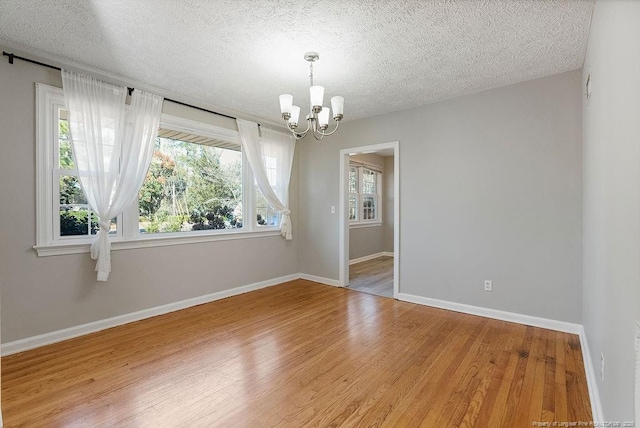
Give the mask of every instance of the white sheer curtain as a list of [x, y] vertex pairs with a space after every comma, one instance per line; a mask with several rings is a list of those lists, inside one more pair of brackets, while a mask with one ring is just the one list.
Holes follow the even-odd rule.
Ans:
[[289, 204], [289, 186], [295, 146], [295, 140], [291, 135], [267, 128], [263, 126], [261, 138], [258, 125], [254, 122], [237, 119], [242, 145], [261, 192], [269, 204], [281, 214], [280, 228], [282, 236], [288, 240], [292, 240], [292, 231]]
[[79, 172], [80, 182], [89, 205], [99, 218], [100, 228], [91, 245], [91, 257], [96, 261], [97, 281], [107, 281], [111, 270], [109, 230], [111, 219], [117, 216], [134, 201], [143, 183], [151, 160], [160, 120], [163, 97], [137, 90], [133, 92], [128, 112], [125, 107], [126, 88], [110, 84], [91, 77], [62, 69], [62, 78], [75, 164]]

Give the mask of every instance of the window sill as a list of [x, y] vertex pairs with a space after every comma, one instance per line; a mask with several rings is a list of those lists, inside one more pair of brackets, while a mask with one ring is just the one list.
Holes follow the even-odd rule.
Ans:
[[350, 224], [349, 227], [351, 229], [363, 228], [370, 227], [377, 227], [382, 226], [383, 223], [381, 221], [379, 222], [357, 223]]
[[[233, 231], [210, 233], [194, 233], [187, 236], [181, 236], [174, 234], [160, 234], [163, 236], [142, 236], [135, 239], [125, 240], [112, 240], [111, 245], [113, 251], [168, 246], [242, 239], [247, 239], [263, 237], [280, 236], [280, 229], [270, 227], [263, 230], [249, 232], [247, 231]], [[74, 254], [89, 253], [91, 242], [85, 240], [78, 242], [59, 243], [48, 245], [37, 245], [33, 247], [36, 250], [39, 257]]]

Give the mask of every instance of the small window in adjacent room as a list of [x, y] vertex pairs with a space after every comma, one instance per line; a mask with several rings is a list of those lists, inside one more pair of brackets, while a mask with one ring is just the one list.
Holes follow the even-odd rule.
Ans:
[[380, 209], [382, 178], [382, 173], [362, 165], [352, 165], [349, 170], [349, 183], [348, 210], [350, 225], [354, 227], [381, 224], [382, 220]]
[[349, 172], [349, 220], [352, 222], [360, 220], [358, 214], [359, 209], [358, 200], [359, 200], [358, 181], [359, 169], [355, 167], [350, 167]]
[[378, 173], [362, 167], [362, 214], [362, 220], [377, 220], [379, 216], [378, 213], [378, 194], [377, 183]]

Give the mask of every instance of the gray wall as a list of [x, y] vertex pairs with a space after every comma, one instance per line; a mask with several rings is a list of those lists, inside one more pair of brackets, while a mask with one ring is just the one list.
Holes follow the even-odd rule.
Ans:
[[[634, 322], [640, 319], [640, 23], [640, 1], [598, 1], [595, 6], [583, 75], [583, 85], [591, 71], [593, 92], [588, 105], [584, 101], [584, 295], [583, 320], [596, 373], [605, 420], [626, 421], [633, 420], [634, 370]], [[600, 352], [605, 354], [605, 381], [600, 380]], [[640, 415], [636, 415], [636, 424], [640, 423]]]
[[35, 81], [61, 87], [59, 72], [17, 61], [12, 65], [0, 60], [0, 225], [0, 265], [2, 313], [2, 340], [7, 342], [136, 311], [299, 272], [298, 265], [298, 215], [297, 158], [293, 170], [291, 199], [294, 241], [286, 241], [279, 236], [130, 250], [119, 250], [112, 253], [112, 272], [107, 283], [96, 283], [95, 264], [88, 254], [45, 257], [38, 257], [34, 249], [36, 224], [35, 211]]
[[349, 260], [352, 260], [371, 255], [380, 253], [384, 251], [384, 231], [382, 226], [370, 226], [372, 227], [352, 228], [349, 231]]
[[[571, 322], [581, 322], [582, 279], [581, 88], [581, 74], [578, 70], [570, 72], [458, 98], [414, 109], [345, 123], [336, 135], [320, 143], [306, 141], [299, 145], [301, 169], [300, 174], [300, 264], [301, 272], [333, 279], [338, 279], [338, 215], [326, 215], [330, 205], [339, 205], [339, 149], [396, 141], [400, 143], [400, 166], [394, 177], [400, 180], [400, 228], [400, 292]], [[483, 292], [483, 279], [494, 280], [494, 292]]]
[[[386, 251], [393, 252], [393, 186], [391, 185], [390, 193], [387, 187], [389, 182], [393, 183], [393, 157], [383, 157], [376, 154], [365, 154], [361, 155], [352, 155], [350, 159], [378, 166], [383, 169], [382, 178], [382, 189], [383, 196], [381, 202], [381, 210], [383, 222], [381, 226], [362, 227], [350, 228], [349, 239], [349, 259], [351, 260], [379, 253]], [[388, 230], [391, 227], [391, 245], [389, 250], [387, 239]], [[388, 171], [388, 159], [391, 159], [391, 169]], [[391, 217], [388, 217], [390, 211]]]

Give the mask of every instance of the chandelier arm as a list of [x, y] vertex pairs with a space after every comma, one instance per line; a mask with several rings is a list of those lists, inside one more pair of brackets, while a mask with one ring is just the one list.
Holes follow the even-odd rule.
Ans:
[[307, 135], [308, 131], [308, 130], [305, 131], [300, 133], [290, 128], [289, 128], [293, 135], [297, 140], [300, 139], [304, 138]]
[[[313, 137], [317, 140], [318, 140], [318, 141], [323, 139], [324, 138], [324, 134], [320, 133], [318, 133], [314, 131], [313, 133]], [[319, 138], [317, 134], [320, 134], [320, 136]]]
[[336, 124], [336, 126], [332, 132], [327, 133], [323, 131], [322, 134], [324, 136], [329, 136], [335, 133], [337, 130], [339, 126], [340, 121], [337, 121]]
[[305, 135], [306, 135], [311, 128], [311, 123], [310, 119], [307, 119], [307, 125], [308, 123], [306, 130], [301, 132], [298, 132]]
[[299, 139], [301, 139], [305, 137], [306, 137], [310, 130], [308, 127], [304, 132], [300, 132], [296, 133], [301, 136], [300, 137]]
[[312, 120], [311, 119], [307, 119], [307, 129], [304, 130], [304, 134], [306, 135], [309, 131], [311, 128], [311, 124]]
[[296, 139], [301, 139], [305, 137], [310, 129], [310, 124], [308, 124], [307, 129], [304, 131], [300, 132], [293, 128], [291, 126], [286, 120], [285, 123], [287, 127], [292, 133]]

